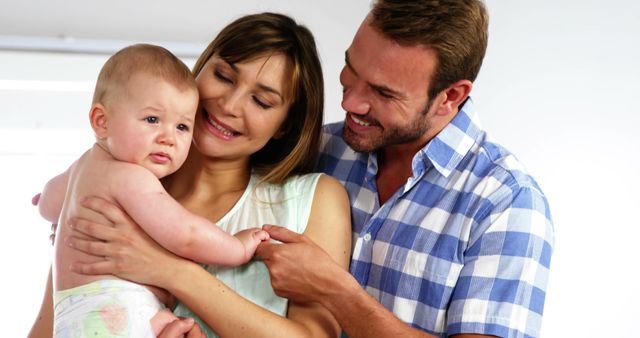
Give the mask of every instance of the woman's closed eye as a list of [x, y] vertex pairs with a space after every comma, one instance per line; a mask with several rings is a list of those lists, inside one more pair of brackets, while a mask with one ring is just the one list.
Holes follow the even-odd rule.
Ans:
[[268, 109], [273, 107], [273, 105], [272, 105], [265, 100], [257, 96], [252, 96], [253, 101], [260, 107], [263, 109]]
[[214, 72], [214, 76], [221, 81], [227, 83], [233, 83], [232, 79], [228, 76], [227, 76], [220, 71], [219, 70], [215, 70]]

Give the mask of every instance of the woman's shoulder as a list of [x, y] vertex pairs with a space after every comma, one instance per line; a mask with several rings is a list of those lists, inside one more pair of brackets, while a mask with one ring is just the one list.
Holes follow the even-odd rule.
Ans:
[[261, 181], [261, 177], [257, 175], [254, 175], [254, 182], [256, 182], [255, 190], [286, 193], [287, 194], [314, 191], [316, 186], [320, 181], [324, 181], [327, 176], [321, 173], [309, 173], [307, 174], [292, 175], [280, 183], [276, 183]]

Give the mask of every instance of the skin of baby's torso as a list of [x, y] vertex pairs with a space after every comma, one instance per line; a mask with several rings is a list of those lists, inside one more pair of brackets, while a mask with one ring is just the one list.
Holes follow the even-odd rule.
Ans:
[[[68, 226], [68, 221], [71, 217], [84, 219], [101, 224], [112, 224], [105, 217], [82, 206], [81, 201], [84, 197], [92, 196], [99, 197], [116, 204], [113, 191], [125, 184], [132, 184], [132, 182], [122, 182], [122, 178], [126, 176], [126, 172], [131, 169], [134, 164], [118, 161], [105, 152], [98, 150], [94, 148], [88, 151], [78, 160], [70, 173], [64, 203], [62, 208], [54, 242], [55, 254], [53, 268], [53, 285], [55, 292], [75, 287], [98, 280], [109, 279], [121, 279], [112, 275], [84, 275], [73, 272], [69, 268], [73, 262], [82, 262], [87, 263], [100, 261], [104, 258], [90, 255], [74, 249], [65, 244], [65, 238], [72, 236], [87, 238], [87, 236], [75, 231]], [[159, 296], [163, 296], [164, 291], [150, 286], [150, 290]]]

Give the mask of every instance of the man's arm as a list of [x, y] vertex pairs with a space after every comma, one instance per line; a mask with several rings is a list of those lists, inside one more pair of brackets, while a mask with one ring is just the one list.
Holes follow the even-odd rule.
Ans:
[[[414, 328], [403, 322], [368, 294], [349, 273], [334, 262], [324, 251], [303, 235], [298, 234], [281, 227], [264, 227], [273, 239], [281, 241], [286, 244], [262, 244], [256, 253], [264, 259], [269, 269], [274, 289], [278, 295], [300, 303], [316, 302], [328, 309], [338, 321], [342, 329], [350, 338], [381, 337], [419, 337], [426, 338], [434, 336]], [[453, 336], [458, 338], [475, 337], [494, 337], [485, 335], [461, 334]]]

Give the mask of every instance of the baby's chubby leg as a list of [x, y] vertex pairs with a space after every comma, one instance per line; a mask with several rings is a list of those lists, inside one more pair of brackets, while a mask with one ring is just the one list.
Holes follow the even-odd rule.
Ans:
[[165, 326], [177, 319], [178, 319], [169, 309], [165, 308], [165, 309], [159, 311], [152, 317], [150, 321], [151, 327], [153, 331], [154, 336], [157, 337], [161, 333]]

